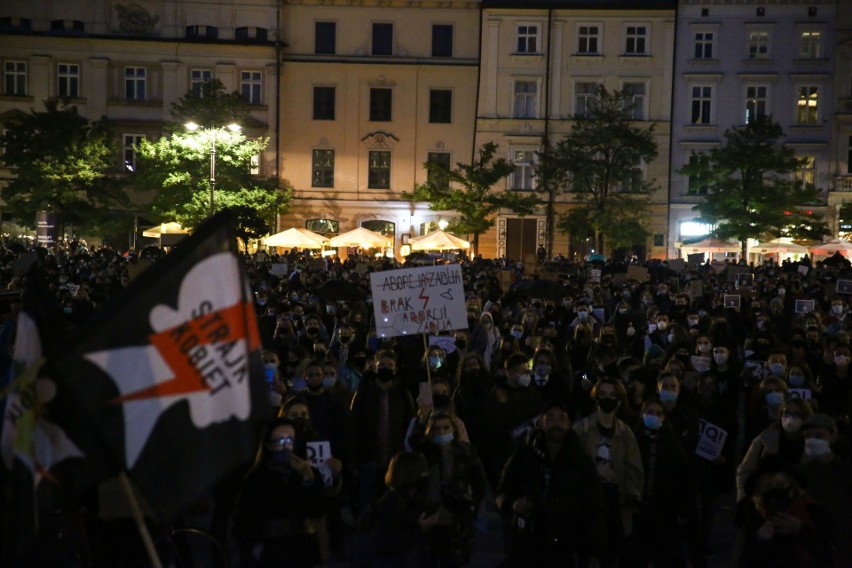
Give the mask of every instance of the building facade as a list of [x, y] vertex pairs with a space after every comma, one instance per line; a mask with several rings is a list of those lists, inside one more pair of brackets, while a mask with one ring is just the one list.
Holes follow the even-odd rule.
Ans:
[[426, 233], [433, 226], [452, 217], [456, 213], [429, 211], [428, 204], [407, 202], [401, 195], [426, 181], [425, 161], [439, 161], [446, 164], [469, 161], [473, 150], [479, 35], [479, 3], [470, 1], [368, 1], [356, 3], [341, 0], [317, 1], [284, 1], [283, 6], [283, 38], [287, 46], [283, 54], [282, 153], [282, 180], [295, 190], [291, 209], [281, 220], [281, 227], [301, 226], [330, 236], [362, 226], [392, 238], [396, 254], [409, 237]]
[[799, 175], [822, 190], [825, 202], [815, 210], [832, 219], [829, 205], [833, 200], [836, 167], [832, 149], [835, 99], [835, 63], [837, 7], [833, 0], [681, 0], [678, 13], [677, 47], [674, 63], [674, 93], [672, 127], [669, 256], [676, 256], [675, 243], [707, 235], [709, 228], [692, 209], [704, 197], [678, 170], [688, 163], [692, 152], [701, 152], [722, 145], [726, 129], [743, 125], [758, 115], [771, 115], [787, 135], [783, 142], [807, 162]]

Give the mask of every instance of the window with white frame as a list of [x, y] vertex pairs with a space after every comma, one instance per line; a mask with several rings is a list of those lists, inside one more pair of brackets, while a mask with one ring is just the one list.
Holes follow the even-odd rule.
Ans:
[[532, 150], [512, 150], [512, 162], [515, 168], [511, 176], [511, 190], [531, 190], [535, 189], [534, 176], [534, 156], [535, 152]]
[[258, 105], [262, 103], [262, 75], [261, 71], [241, 71], [240, 76], [240, 90], [243, 101], [248, 104], [253, 105]]
[[643, 82], [628, 82], [623, 85], [624, 101], [624, 110], [628, 112], [631, 120], [645, 120], [645, 108], [646, 84]]
[[588, 116], [597, 107], [597, 102], [599, 83], [595, 82], [577, 82], [575, 85], [575, 115], [580, 116]]
[[144, 67], [125, 67], [124, 74], [125, 99], [132, 101], [144, 101], [146, 98], [146, 91], [147, 69]]
[[513, 118], [537, 118], [537, 87], [538, 85], [536, 81], [515, 81], [514, 86], [514, 97]]
[[80, 93], [79, 89], [80, 75], [80, 66], [77, 64], [59, 63], [57, 66], [57, 95], [60, 97], [74, 98], [79, 97]]
[[628, 25], [625, 29], [625, 37], [626, 41], [625, 46], [625, 54], [632, 55], [642, 55], [647, 54], [647, 36], [648, 28], [644, 25]]
[[815, 185], [816, 164], [816, 160], [815, 156], [809, 155], [805, 155], [803, 156], [798, 156], [799, 162], [795, 175], [797, 180], [806, 185]]
[[694, 34], [694, 59], [712, 59], [714, 56], [714, 39], [715, 35], [713, 31], [696, 31]]
[[146, 137], [141, 134], [124, 133], [122, 138], [123, 140], [123, 161], [124, 171], [128, 173], [132, 173], [136, 171], [137, 165], [136, 148], [140, 141]]
[[711, 116], [713, 96], [713, 87], [710, 85], [693, 85], [691, 88], [691, 124], [699, 125], [700, 124], [711, 124]]
[[796, 123], [800, 125], [814, 125], [818, 123], [819, 111], [819, 87], [814, 85], [798, 86], [797, 106], [796, 111]]
[[539, 26], [536, 24], [520, 24], [517, 26], [516, 43], [516, 53], [539, 53], [539, 41], [538, 37], [539, 31]]
[[800, 58], [807, 59], [817, 59], [821, 57], [821, 33], [817, 31], [805, 31], [801, 33], [799, 54]]
[[4, 94], [8, 96], [23, 96], [27, 95], [27, 61], [4, 61]]
[[768, 86], [764, 85], [747, 85], [746, 90], [745, 119], [746, 124], [753, 122], [757, 118], [767, 115]]
[[202, 95], [202, 86], [213, 79], [213, 71], [209, 69], [192, 69], [190, 72], [190, 89], [194, 94], [198, 96]]
[[769, 41], [770, 39], [768, 31], [750, 31], [748, 35], [748, 57], [751, 59], [764, 59], [769, 57]]
[[600, 26], [591, 24], [586, 24], [578, 26], [578, 43], [577, 54], [599, 54]]

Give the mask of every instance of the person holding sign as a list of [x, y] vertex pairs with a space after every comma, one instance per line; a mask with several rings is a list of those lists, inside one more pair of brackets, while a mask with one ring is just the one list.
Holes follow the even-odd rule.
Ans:
[[626, 566], [646, 568], [652, 560], [656, 568], [680, 568], [686, 566], [684, 554], [684, 528], [692, 512], [691, 508], [694, 501], [694, 480], [687, 456], [674, 433], [666, 422], [666, 410], [661, 400], [655, 397], [646, 401], [642, 407], [642, 422], [636, 431], [636, 439], [641, 457], [645, 478], [640, 507], [634, 522], [636, 531], [629, 541]]

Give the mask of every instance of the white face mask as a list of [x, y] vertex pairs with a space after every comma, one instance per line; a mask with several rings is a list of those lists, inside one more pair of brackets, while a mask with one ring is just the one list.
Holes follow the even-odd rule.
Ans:
[[782, 416], [781, 423], [782, 427], [785, 431], [791, 433], [798, 432], [801, 427], [802, 423], [802, 419], [797, 417], [792, 417]]
[[517, 378], [517, 384], [522, 387], [528, 387], [531, 382], [531, 375], [528, 373], [524, 373]]
[[665, 331], [667, 328], [667, 322], [663, 320], [664, 321], [658, 321], [656, 327], [661, 331]]
[[832, 313], [836, 315], [840, 315], [844, 312], [844, 307], [841, 305], [833, 305], [831, 308]]
[[850, 358], [844, 355], [834, 356], [834, 361], [837, 366], [844, 366], [848, 364], [850, 359]]
[[713, 355], [714, 361], [718, 364], [722, 364], [726, 363], [728, 359], [728, 355], [725, 353], [716, 353]]
[[809, 457], [819, 457], [827, 455], [831, 453], [831, 449], [829, 441], [816, 438], [808, 438], [805, 440], [804, 447], [805, 455]]

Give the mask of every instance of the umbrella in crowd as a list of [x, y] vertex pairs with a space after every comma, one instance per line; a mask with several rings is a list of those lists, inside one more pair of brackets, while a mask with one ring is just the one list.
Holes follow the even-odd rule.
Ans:
[[440, 250], [453, 250], [466, 249], [470, 248], [470, 243], [451, 234], [444, 231], [438, 230], [419, 237], [415, 237], [410, 240], [411, 249], [417, 251]]
[[738, 243], [715, 238], [708, 238], [692, 243], [681, 243], [680, 248], [684, 250], [694, 250], [695, 252], [716, 253], [736, 253], [741, 251], [741, 245]]
[[373, 248], [381, 248], [390, 246], [390, 239], [381, 234], [362, 227], [341, 234], [331, 239], [329, 244], [333, 247], [358, 247], [366, 249]]
[[189, 231], [183, 229], [179, 223], [175, 222], [169, 222], [167, 223], [162, 223], [153, 227], [144, 230], [142, 234], [144, 237], [155, 238], [159, 238], [163, 235], [184, 234], [189, 234]]
[[565, 287], [558, 281], [540, 279], [538, 280], [525, 280], [514, 284], [510, 287], [510, 291], [514, 292], [521, 296], [527, 297], [559, 300], [565, 295], [566, 291]]
[[839, 252], [842, 255], [847, 256], [852, 250], [852, 244], [848, 241], [838, 239], [823, 244], [812, 247], [809, 249], [812, 254], [829, 256]]
[[320, 298], [330, 301], [357, 301], [363, 299], [364, 295], [364, 290], [359, 286], [349, 281], [345, 280], [336, 279], [326, 281], [321, 284], [312, 290], [312, 294]]
[[328, 243], [328, 239], [322, 235], [303, 228], [291, 228], [284, 231], [264, 238], [262, 242], [266, 245], [279, 247], [307, 249], [321, 249], [324, 245]]

